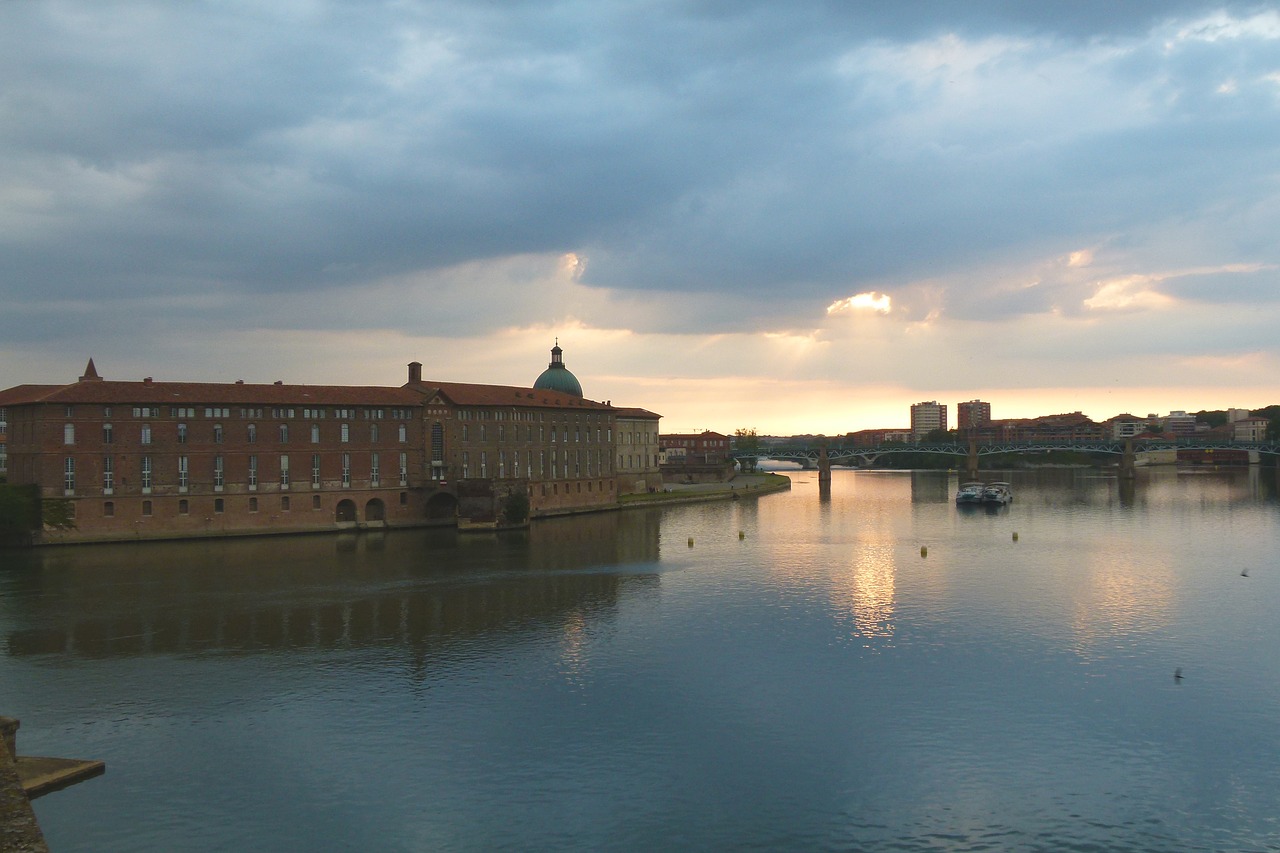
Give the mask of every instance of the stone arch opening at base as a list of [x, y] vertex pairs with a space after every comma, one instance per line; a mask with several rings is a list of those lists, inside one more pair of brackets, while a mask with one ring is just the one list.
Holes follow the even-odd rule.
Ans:
[[365, 510], [365, 518], [366, 522], [378, 522], [385, 521], [385, 506], [382, 500], [377, 498], [372, 498], [366, 503]]
[[425, 511], [427, 519], [450, 519], [457, 516], [458, 501], [453, 495], [446, 492], [439, 492], [431, 497], [426, 503]]
[[343, 499], [336, 504], [335, 513], [335, 521], [340, 523], [356, 521], [356, 505], [351, 499]]

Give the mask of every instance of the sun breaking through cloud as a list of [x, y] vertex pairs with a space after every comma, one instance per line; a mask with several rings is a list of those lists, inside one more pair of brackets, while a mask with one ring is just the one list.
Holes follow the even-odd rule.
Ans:
[[891, 310], [891, 297], [885, 294], [872, 291], [857, 294], [851, 297], [831, 303], [826, 310], [827, 316], [854, 311], [872, 311], [882, 314], [888, 314]]

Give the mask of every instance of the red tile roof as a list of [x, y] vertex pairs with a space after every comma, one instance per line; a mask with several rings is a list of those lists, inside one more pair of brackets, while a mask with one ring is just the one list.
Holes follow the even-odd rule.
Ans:
[[418, 395], [400, 388], [390, 387], [180, 382], [127, 382], [98, 380], [78, 382], [60, 386], [17, 386], [0, 393], [0, 405], [16, 405], [24, 403], [87, 404], [143, 404], [186, 405], [215, 404], [238, 405], [347, 405], [414, 406], [422, 403]]
[[589, 400], [559, 391], [496, 385], [428, 381], [424, 380], [421, 384], [411, 383], [403, 387], [429, 398], [438, 392], [451, 403], [458, 406], [478, 406], [547, 407], [609, 411], [612, 407], [604, 403]]
[[643, 419], [660, 419], [661, 415], [649, 411], [642, 408], [628, 407], [618, 407], [615, 410], [618, 417], [625, 417]]

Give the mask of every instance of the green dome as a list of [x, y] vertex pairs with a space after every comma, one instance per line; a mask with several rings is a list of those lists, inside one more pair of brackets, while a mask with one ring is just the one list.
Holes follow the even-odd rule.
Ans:
[[553, 390], [579, 397], [583, 396], [582, 388], [577, 378], [565, 367], [562, 357], [562, 350], [557, 343], [551, 350], [552, 359], [547, 369], [542, 372], [534, 383], [533, 388], [543, 390]]

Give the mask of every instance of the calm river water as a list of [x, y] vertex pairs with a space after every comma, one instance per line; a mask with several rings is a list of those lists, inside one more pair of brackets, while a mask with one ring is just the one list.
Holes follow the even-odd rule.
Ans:
[[1132, 489], [1095, 470], [1012, 473], [1015, 503], [999, 511], [963, 511], [954, 506], [955, 474], [836, 471], [830, 495], [821, 496], [815, 474], [794, 471], [792, 492], [753, 499], [542, 521], [526, 533], [492, 536], [435, 531], [0, 552], [0, 712], [22, 718], [22, 752], [105, 759], [107, 775], [35, 802], [54, 851], [304, 851], [773, 849], [1133, 851], [1280, 850], [1280, 514], [1274, 470], [1144, 471]]

